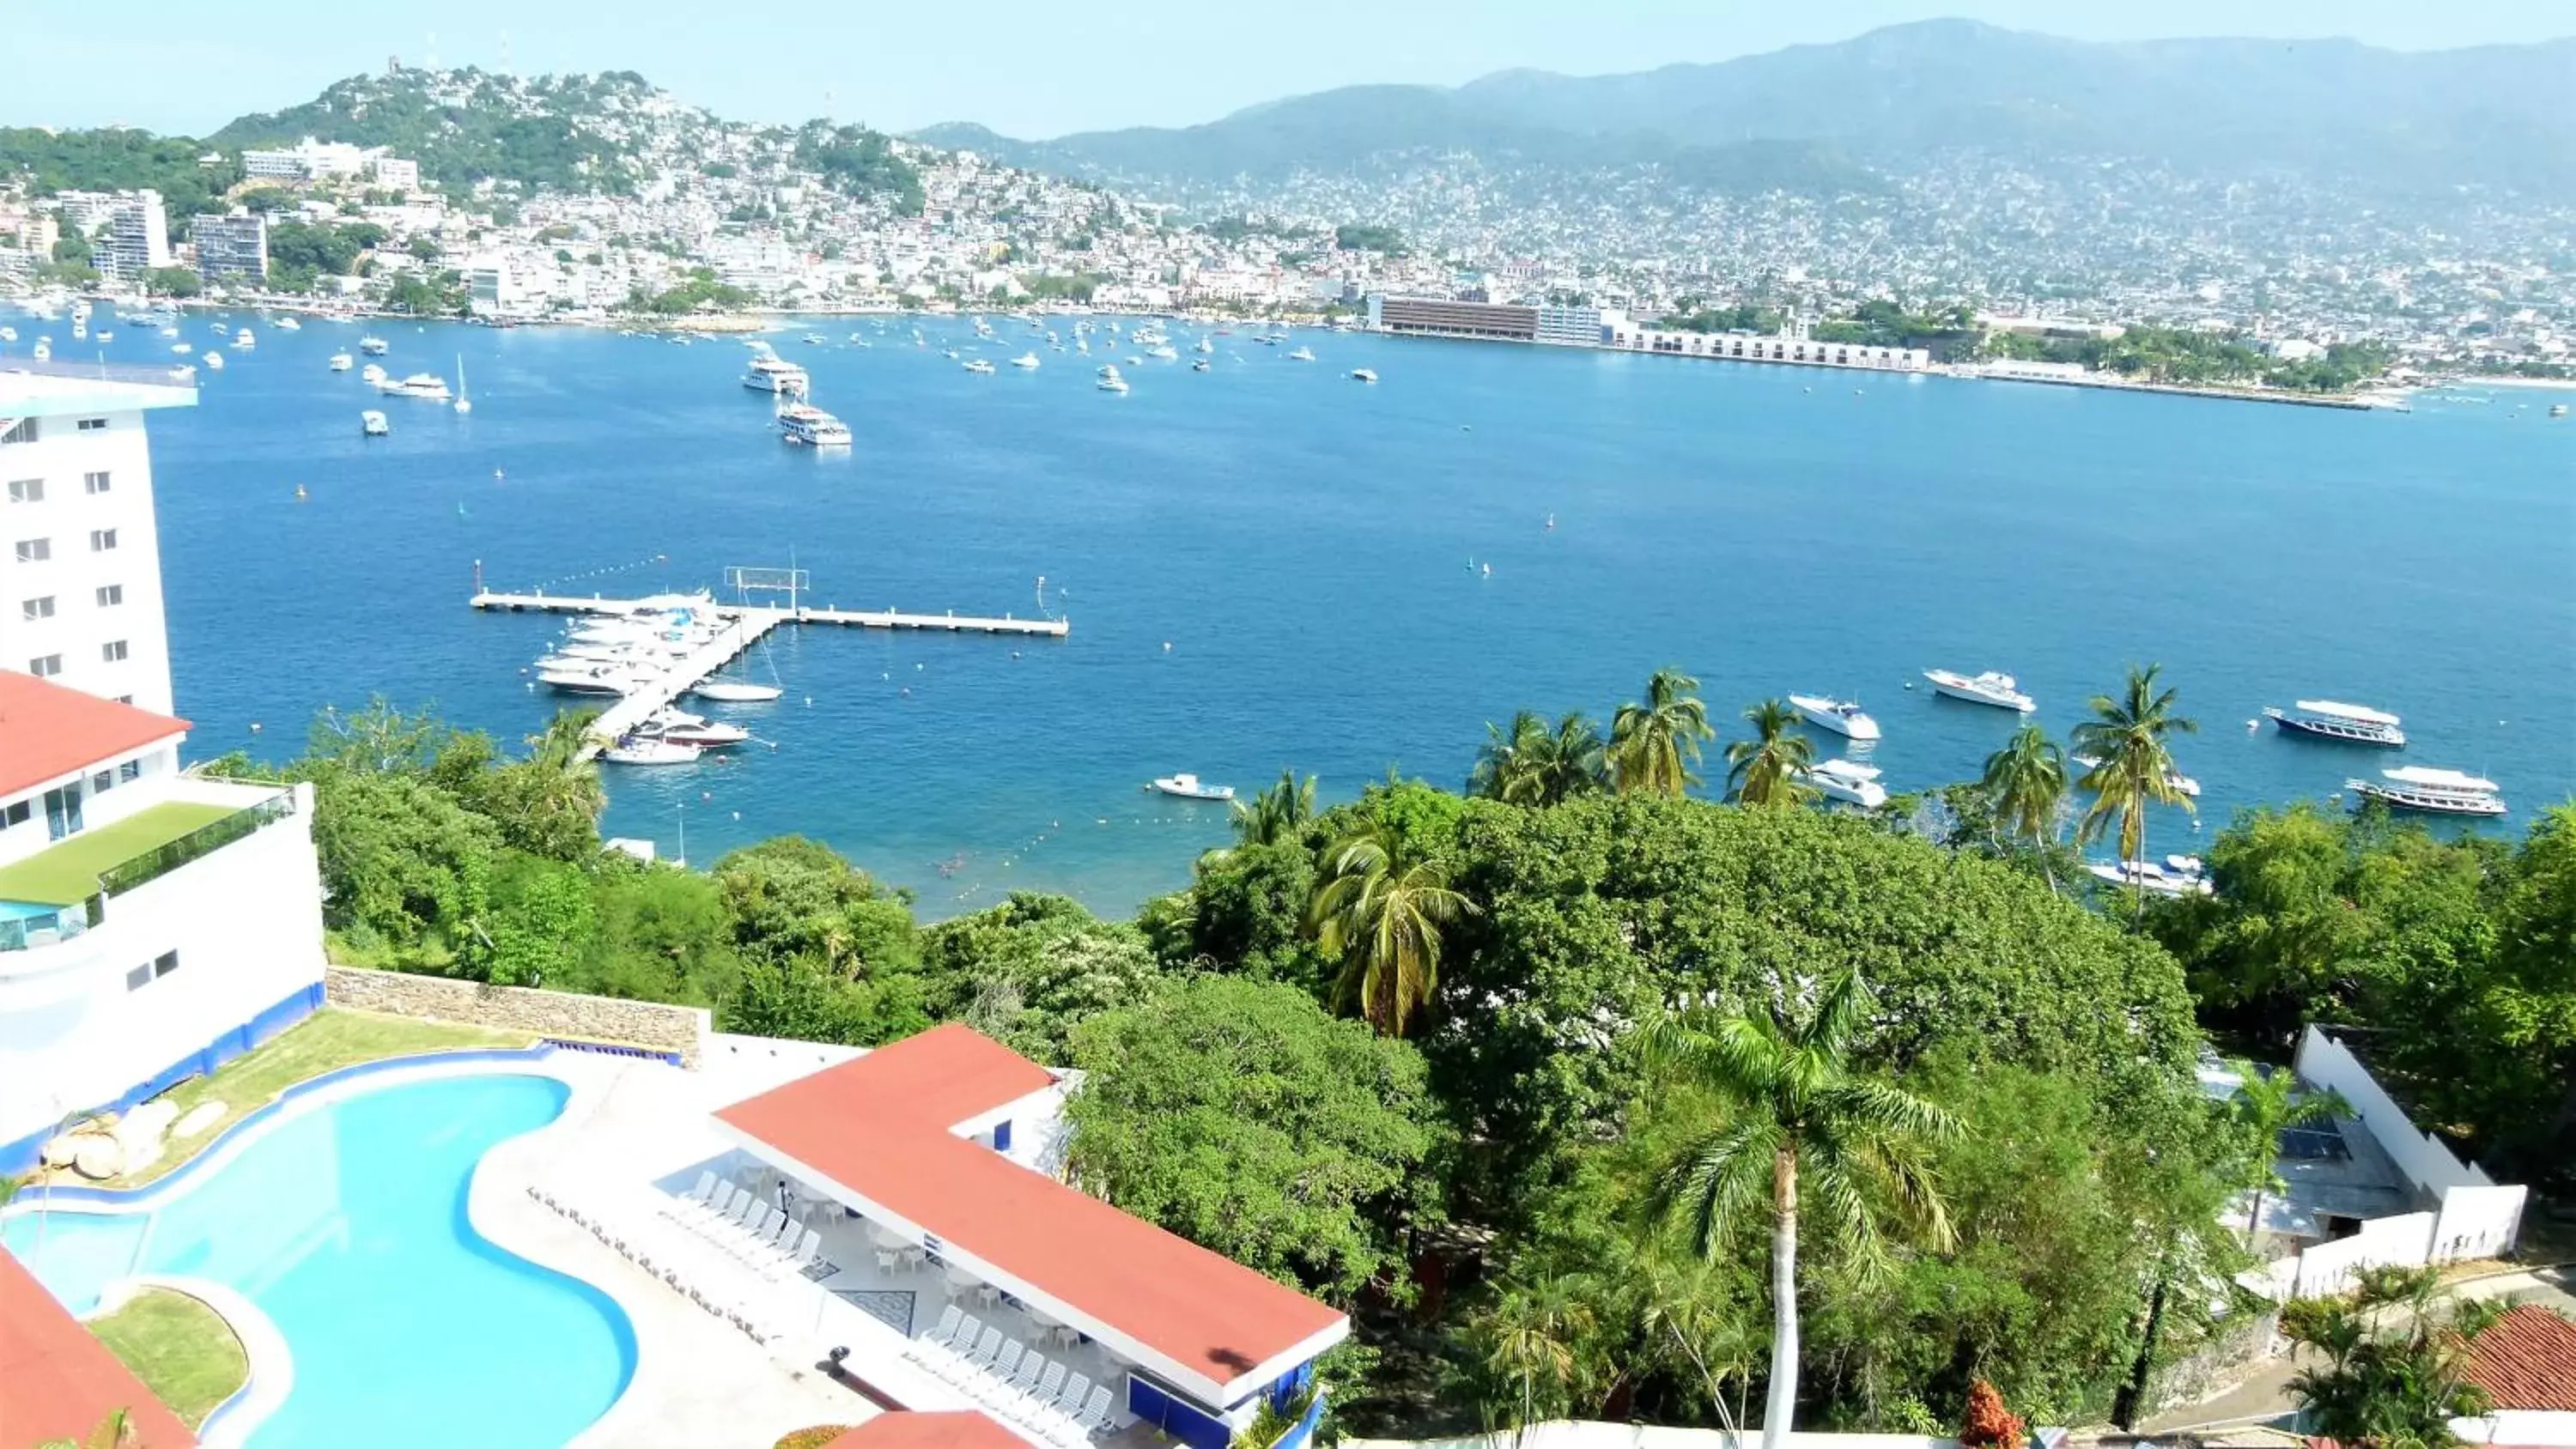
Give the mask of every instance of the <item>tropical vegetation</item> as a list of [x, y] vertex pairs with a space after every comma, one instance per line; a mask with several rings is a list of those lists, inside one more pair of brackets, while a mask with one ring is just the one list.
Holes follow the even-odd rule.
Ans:
[[2291, 1393], [2301, 1402], [2305, 1425], [2315, 1434], [2371, 1449], [2441, 1449], [2461, 1443], [2450, 1421], [2479, 1416], [2488, 1410], [2488, 1396], [2465, 1374], [2475, 1341], [2502, 1316], [2504, 1305], [2488, 1300], [2438, 1297], [2439, 1277], [2432, 1269], [2380, 1268], [2365, 1271], [2355, 1292], [2341, 1299], [2296, 1301], [2284, 1309], [2281, 1326], [2287, 1336], [2310, 1351], [2310, 1362], [2290, 1382]]

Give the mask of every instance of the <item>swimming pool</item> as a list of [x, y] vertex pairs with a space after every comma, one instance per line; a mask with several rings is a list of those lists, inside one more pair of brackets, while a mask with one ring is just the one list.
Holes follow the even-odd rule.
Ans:
[[637, 1351], [626, 1315], [597, 1289], [509, 1254], [478, 1235], [466, 1216], [473, 1167], [491, 1145], [556, 1119], [570, 1090], [551, 1077], [483, 1073], [400, 1082], [329, 1101], [270, 1123], [236, 1155], [187, 1182], [148, 1213], [23, 1212], [0, 1223], [0, 1238], [74, 1312], [88, 1313], [108, 1280], [136, 1271], [199, 1276], [237, 1289], [266, 1313], [291, 1348], [293, 1391], [248, 1440], [257, 1449], [345, 1446], [356, 1435], [372, 1445], [549, 1449], [573, 1437], [612, 1406], [632, 1375]]

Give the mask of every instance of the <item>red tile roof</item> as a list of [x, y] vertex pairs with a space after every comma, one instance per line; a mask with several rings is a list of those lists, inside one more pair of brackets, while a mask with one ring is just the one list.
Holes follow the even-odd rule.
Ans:
[[0, 668], [0, 798], [81, 771], [97, 763], [151, 744], [184, 737], [189, 723]]
[[2465, 1377], [2486, 1391], [2495, 1410], [2546, 1411], [2576, 1411], [2576, 1323], [2540, 1304], [2524, 1304], [2511, 1310], [2473, 1343]]
[[1078, 1315], [1077, 1324], [1118, 1348], [1122, 1338], [1167, 1362], [1142, 1365], [1185, 1380], [1175, 1385], [1224, 1407], [1262, 1384], [1251, 1376], [1297, 1348], [1347, 1331], [1345, 1316], [1305, 1295], [952, 1133], [957, 1124], [1047, 1088], [1051, 1074], [964, 1026], [944, 1025], [725, 1108], [716, 1117], [745, 1138], [792, 1160], [786, 1167], [921, 1228], [962, 1254], [1051, 1299]]
[[977, 1411], [930, 1412], [888, 1411], [834, 1439], [824, 1449], [1027, 1449], [1024, 1439]]
[[87, 1444], [91, 1433], [111, 1412], [125, 1410], [140, 1449], [194, 1449], [199, 1440], [113, 1354], [57, 1301], [9, 1252], [0, 1248], [0, 1449], [26, 1449], [60, 1437]]

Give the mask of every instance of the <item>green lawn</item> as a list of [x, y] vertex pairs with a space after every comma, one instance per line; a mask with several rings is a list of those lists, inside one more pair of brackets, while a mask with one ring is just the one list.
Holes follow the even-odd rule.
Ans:
[[193, 1429], [247, 1380], [247, 1355], [232, 1329], [210, 1308], [193, 1297], [163, 1289], [144, 1289], [118, 1310], [90, 1321], [88, 1326], [170, 1410]]
[[234, 813], [240, 807], [180, 802], [170, 802], [152, 806], [124, 819], [71, 835], [28, 858], [0, 868], [0, 900], [66, 907], [78, 904], [99, 893], [98, 876], [105, 871]]
[[273, 1099], [294, 1084], [346, 1066], [393, 1056], [467, 1048], [524, 1047], [536, 1040], [532, 1034], [413, 1019], [338, 1008], [325, 1008], [258, 1048], [218, 1069], [213, 1075], [184, 1083], [168, 1095], [180, 1118], [210, 1099], [224, 1104], [223, 1115], [187, 1139], [173, 1137], [160, 1160], [115, 1182], [130, 1187], [163, 1176], [212, 1141], [224, 1126]]

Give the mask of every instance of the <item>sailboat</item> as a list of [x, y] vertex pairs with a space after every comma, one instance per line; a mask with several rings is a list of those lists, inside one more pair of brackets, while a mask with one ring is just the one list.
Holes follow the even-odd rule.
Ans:
[[472, 405], [467, 392], [465, 368], [460, 354], [457, 358], [458, 366], [458, 381], [457, 396], [453, 402], [454, 411], [461, 415], [471, 413]]

